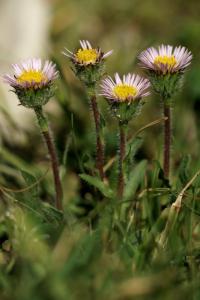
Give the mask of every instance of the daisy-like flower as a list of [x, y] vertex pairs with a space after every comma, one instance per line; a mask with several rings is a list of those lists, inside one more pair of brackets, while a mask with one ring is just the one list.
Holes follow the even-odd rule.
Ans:
[[149, 48], [141, 53], [138, 57], [140, 62], [140, 64], [142, 67], [151, 71], [154, 71], [160, 74], [164, 74], [164, 75], [168, 73], [172, 74], [177, 72], [182, 73], [190, 64], [192, 59], [192, 55], [191, 53], [187, 48], [180, 46], [173, 48], [172, 46], [168, 45], [161, 45], [157, 49], [153, 47]]
[[83, 66], [93, 65], [97, 64], [112, 54], [113, 50], [109, 51], [108, 52], [104, 54], [101, 49], [102, 48], [93, 48], [90, 43], [90, 42], [86, 40], [83, 40], [79, 42], [81, 47], [74, 53], [65, 48], [66, 52], [63, 52], [63, 54], [71, 59], [73, 63]]
[[148, 96], [150, 94], [148, 90], [150, 84], [149, 80], [143, 78], [138, 75], [132, 74], [123, 75], [122, 80], [118, 73], [115, 73], [114, 80], [109, 76], [103, 80], [100, 86], [101, 90], [100, 95], [105, 97], [108, 101], [111, 107], [112, 112], [121, 124], [126, 124], [130, 121], [132, 117], [137, 115], [140, 113], [142, 106], [144, 102], [139, 100], [144, 97]]
[[49, 61], [45, 61], [43, 65], [41, 59], [34, 58], [32, 59], [28, 59], [18, 64], [13, 64], [12, 66], [14, 71], [12, 75], [6, 73], [3, 77], [4, 82], [10, 85], [14, 90], [19, 99], [21, 104], [27, 107], [33, 108], [36, 107], [41, 106], [47, 103], [50, 98], [54, 95], [54, 89], [53, 84], [54, 80], [58, 77], [58, 72], [56, 69], [56, 65]]
[[5, 82], [11, 86], [16, 89], [35, 89], [33, 90], [41, 89], [48, 86], [57, 78], [58, 74], [55, 64], [49, 61], [45, 61], [44, 65], [42, 67], [42, 63], [41, 59], [33, 58], [34, 59], [29, 59], [22, 62], [18, 64], [13, 64], [12, 66], [15, 74], [11, 75], [7, 74], [3, 76], [4, 82]]
[[58, 75], [55, 64], [46, 60], [43, 65], [41, 59], [32, 58], [21, 62], [21, 63], [12, 65], [14, 71], [14, 75], [7, 74], [3, 76], [4, 82], [8, 84], [12, 87], [18, 98], [21, 104], [26, 107], [33, 109], [36, 115], [40, 129], [45, 141], [49, 152], [49, 156], [51, 160], [53, 174], [56, 194], [56, 205], [57, 209], [62, 210], [62, 187], [59, 174], [59, 169], [55, 146], [54, 146], [49, 129], [48, 121], [43, 111], [43, 105], [47, 103], [50, 98], [54, 95], [54, 90], [53, 83]]
[[134, 74], [123, 75], [122, 79], [117, 72], [114, 77], [114, 80], [109, 76], [103, 80], [100, 86], [101, 87], [101, 91], [100, 95], [104, 96], [108, 101], [112, 112], [118, 121], [119, 127], [119, 165], [118, 184], [118, 188], [117, 195], [119, 199], [123, 198], [124, 187], [125, 185], [124, 166], [124, 162], [126, 155], [126, 129], [129, 122], [132, 118], [140, 113], [143, 103], [140, 98], [150, 95], [148, 89], [151, 83], [146, 79]]
[[88, 98], [90, 99], [90, 102], [93, 113], [95, 123], [96, 137], [96, 165], [99, 171], [99, 175], [103, 181], [105, 177], [103, 168], [104, 162], [104, 149], [102, 140], [100, 132], [101, 128], [100, 123], [100, 115], [98, 107], [98, 104], [96, 100], [96, 88], [97, 84], [105, 73], [105, 58], [112, 54], [112, 50], [106, 53], [102, 52], [101, 48], [97, 47], [92, 47], [89, 41], [85, 40], [82, 40], [78, 49], [74, 53], [67, 49], [62, 53], [70, 59], [73, 65], [72, 68], [75, 74], [84, 85], [87, 89]]
[[151, 82], [152, 87], [155, 92], [159, 94], [163, 103], [164, 116], [166, 119], [164, 123], [164, 129], [163, 166], [164, 175], [168, 180], [170, 172], [170, 161], [171, 137], [171, 107], [174, 94], [179, 90], [182, 85], [182, 80], [184, 71], [190, 64], [192, 59], [192, 55], [190, 51], [186, 48], [181, 46], [177, 47], [173, 47], [169, 45], [161, 45], [157, 49], [153, 47], [149, 48], [141, 53], [138, 57], [140, 62], [140, 65], [147, 70], [147, 73]]
[[101, 90], [101, 95], [108, 99], [109, 100], [113, 100], [116, 102], [131, 102], [135, 100], [149, 95], [150, 93], [146, 90], [149, 88], [150, 84], [149, 80], [146, 79], [139, 76], [140, 75], [130, 74], [124, 75], [122, 79], [120, 77], [118, 73], [116, 73], [114, 77], [115, 77], [114, 81], [110, 76], [103, 80], [101, 86], [100, 84]]

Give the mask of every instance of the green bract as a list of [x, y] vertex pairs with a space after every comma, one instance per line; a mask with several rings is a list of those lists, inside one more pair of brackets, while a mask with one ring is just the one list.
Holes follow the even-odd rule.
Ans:
[[143, 104], [144, 106], [144, 101], [142, 101], [139, 99], [138, 99], [131, 102], [126, 102], [128, 101], [122, 102], [116, 102], [118, 101], [113, 102], [109, 101], [109, 103], [111, 106], [111, 110], [113, 114], [118, 120], [121, 124], [128, 124], [129, 121], [134, 117], [135, 117], [140, 114]]
[[54, 96], [55, 92], [55, 88], [53, 85], [49, 85], [39, 89], [31, 89], [15, 88], [14, 91], [18, 97], [21, 105], [22, 105], [28, 108], [34, 108], [36, 107], [45, 105], [50, 99], [50, 98]]
[[81, 81], [88, 87], [93, 86], [95, 86], [97, 82], [99, 82], [102, 77], [105, 73], [105, 65], [103, 61], [100, 62], [93, 65], [92, 64], [85, 66], [84, 65], [74, 64], [74, 66], [72, 68], [75, 74], [79, 79]]
[[153, 71], [149, 71], [148, 73], [149, 77], [152, 87], [156, 93], [158, 93], [162, 98], [164, 100], [170, 99], [181, 87], [182, 85], [183, 73], [165, 74], [157, 74], [157, 73]]

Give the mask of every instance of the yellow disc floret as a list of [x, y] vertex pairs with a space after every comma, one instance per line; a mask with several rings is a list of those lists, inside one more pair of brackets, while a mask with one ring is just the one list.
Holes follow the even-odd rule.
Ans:
[[31, 83], [33, 82], [39, 84], [47, 80], [46, 76], [40, 71], [31, 70], [27, 71], [24, 71], [17, 79], [18, 83]]
[[135, 87], [125, 84], [119, 84], [121, 85], [116, 85], [113, 90], [113, 91], [115, 95], [120, 101], [124, 101], [129, 99], [135, 96], [136, 96], [137, 92], [137, 89]]
[[87, 65], [88, 64], [95, 64], [97, 60], [99, 55], [96, 49], [79, 49], [76, 54], [76, 58], [79, 63]]
[[175, 55], [170, 56], [166, 56], [167, 55], [163, 56], [157, 56], [154, 61], [154, 64], [158, 65], [160, 64], [167, 65], [171, 68], [175, 66], [177, 62], [174, 56]]

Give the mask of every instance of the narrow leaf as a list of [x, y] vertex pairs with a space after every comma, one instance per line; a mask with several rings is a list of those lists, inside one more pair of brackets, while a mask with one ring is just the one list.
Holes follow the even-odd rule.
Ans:
[[79, 175], [81, 179], [82, 179], [99, 190], [102, 194], [103, 195], [108, 198], [112, 198], [113, 196], [113, 192], [106, 184], [102, 182], [99, 178], [95, 177], [85, 174], [81, 174]]
[[144, 177], [147, 165], [147, 161], [145, 159], [138, 164], [136, 166], [130, 174], [129, 179], [126, 186], [124, 196], [125, 200], [130, 200], [130, 198], [134, 196], [136, 192], [137, 189], [141, 183], [144, 179]]

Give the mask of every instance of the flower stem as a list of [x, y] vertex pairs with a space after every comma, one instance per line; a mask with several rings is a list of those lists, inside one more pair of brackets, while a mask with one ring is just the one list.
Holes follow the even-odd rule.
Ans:
[[90, 99], [91, 101], [91, 105], [93, 113], [94, 121], [95, 121], [96, 139], [96, 165], [99, 172], [100, 177], [102, 180], [102, 182], [105, 178], [104, 169], [103, 171], [104, 161], [104, 150], [103, 143], [101, 138], [100, 129], [100, 115], [95, 94], [93, 95], [92, 95]]
[[123, 198], [124, 188], [124, 179], [123, 164], [125, 156], [126, 150], [126, 138], [124, 125], [119, 122], [119, 169], [118, 186], [118, 198], [121, 199]]
[[48, 149], [52, 167], [53, 177], [54, 175], [54, 180], [56, 195], [56, 208], [60, 210], [63, 210], [62, 203], [63, 192], [59, 174], [59, 168], [58, 159], [56, 153], [56, 151], [49, 128], [48, 122], [44, 114], [43, 115], [42, 107], [36, 107], [38, 108], [34, 108], [37, 118], [40, 129], [46, 143]]
[[164, 174], [165, 178], [169, 179], [170, 169], [170, 156], [171, 138], [171, 114], [170, 105], [165, 103], [164, 104], [164, 117], [168, 118], [165, 120], [164, 127], [164, 153], [163, 160], [164, 158], [163, 166]]

